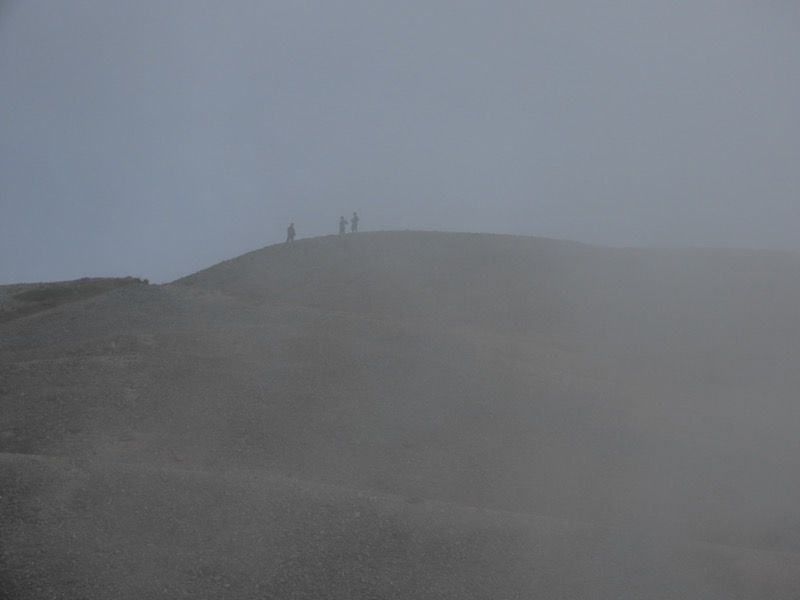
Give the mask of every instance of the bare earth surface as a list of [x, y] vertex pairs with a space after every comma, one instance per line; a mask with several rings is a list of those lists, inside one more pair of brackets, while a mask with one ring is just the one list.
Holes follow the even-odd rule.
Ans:
[[749, 251], [604, 249], [544, 239], [468, 234], [384, 232], [312, 239], [264, 248], [167, 285], [151, 286], [133, 278], [0, 286], [0, 599], [264, 598], [421, 599], [603, 598], [800, 599], [800, 374], [800, 256]]

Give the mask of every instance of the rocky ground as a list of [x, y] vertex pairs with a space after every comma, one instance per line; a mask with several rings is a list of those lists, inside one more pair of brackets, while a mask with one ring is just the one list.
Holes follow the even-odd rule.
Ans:
[[800, 356], [800, 257], [744, 251], [660, 251], [603, 249], [550, 240], [483, 235], [387, 232], [305, 240], [261, 249], [165, 286], [129, 279], [0, 286], [0, 598], [34, 598], [796, 598], [800, 585], [800, 465], [796, 365]]

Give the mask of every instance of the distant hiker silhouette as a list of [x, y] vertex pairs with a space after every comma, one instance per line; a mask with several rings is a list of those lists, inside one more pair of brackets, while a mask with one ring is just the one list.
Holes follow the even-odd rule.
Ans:
[[340, 217], [339, 226], [339, 232], [340, 236], [345, 234], [345, 228], [348, 223], [348, 221], [342, 216]]
[[287, 229], [287, 236], [286, 243], [289, 243], [293, 241], [295, 237], [295, 230], [294, 223], [290, 223], [290, 225]]
[[359, 218], [356, 212], [354, 210], [351, 220], [351, 232], [354, 233], [358, 231], [358, 226]]

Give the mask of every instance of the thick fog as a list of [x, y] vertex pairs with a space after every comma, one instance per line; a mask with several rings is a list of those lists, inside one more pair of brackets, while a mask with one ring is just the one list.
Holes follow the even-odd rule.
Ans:
[[800, 70], [800, 9], [792, 2], [699, 1], [582, 3], [544, 2], [261, 2], [106, 2], [102, 0], [22, 2], [4, 2], [0, 19], [0, 283], [68, 279], [86, 276], [133, 275], [166, 282], [252, 249], [283, 240], [288, 223], [295, 222], [298, 238], [335, 233], [339, 216], [360, 212], [362, 230], [397, 229], [461, 230], [535, 235], [622, 246], [729, 246], [800, 250], [797, 222], [800, 215]]

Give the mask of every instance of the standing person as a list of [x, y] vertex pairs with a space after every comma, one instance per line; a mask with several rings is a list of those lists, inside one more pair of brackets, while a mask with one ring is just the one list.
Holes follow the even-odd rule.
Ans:
[[351, 220], [351, 232], [354, 233], [358, 231], [358, 226], [359, 218], [356, 212], [354, 210]]
[[294, 240], [296, 232], [295, 231], [294, 223], [292, 222], [287, 229], [287, 236], [286, 243], [290, 243]]
[[348, 223], [343, 216], [340, 217], [339, 226], [339, 234], [344, 236], [345, 232], [345, 228]]

